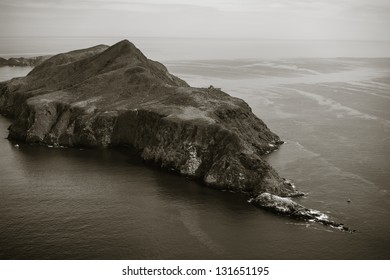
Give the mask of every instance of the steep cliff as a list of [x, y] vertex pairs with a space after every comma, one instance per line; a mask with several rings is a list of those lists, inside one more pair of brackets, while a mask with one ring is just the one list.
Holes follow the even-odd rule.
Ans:
[[186, 82], [170, 74], [162, 64], [148, 59], [131, 43], [125, 40], [109, 47], [103, 45], [53, 56], [37, 66], [27, 76], [0, 83], [0, 113], [13, 117], [14, 121], [9, 129], [9, 138], [27, 142], [59, 146], [109, 147], [122, 146], [128, 147], [145, 160], [187, 176], [199, 179], [211, 187], [249, 193], [253, 196], [266, 192], [276, 195], [287, 196], [297, 194], [292, 185], [278, 175], [275, 171], [261, 156], [275, 149], [282, 143], [277, 135], [271, 132], [263, 122], [253, 114], [250, 107], [243, 100], [232, 97], [218, 89], [190, 87]]

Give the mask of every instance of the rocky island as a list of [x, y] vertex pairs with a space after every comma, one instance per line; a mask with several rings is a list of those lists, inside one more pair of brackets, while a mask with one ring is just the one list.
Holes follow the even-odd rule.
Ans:
[[[116, 147], [126, 147], [147, 162], [198, 180], [213, 188], [245, 193], [252, 197], [251, 201], [258, 206], [295, 217], [329, 223], [327, 219], [322, 218], [321, 213], [305, 208], [286, 197], [301, 195], [288, 180], [281, 178], [262, 156], [278, 148], [283, 142], [257, 117], [253, 114], [250, 107], [243, 100], [232, 97], [215, 87], [203, 88], [191, 87], [183, 80], [170, 74], [163, 65], [145, 57], [141, 51], [128, 41], [124, 40], [110, 47], [103, 45], [56, 55], [44, 61], [34, 68], [27, 76], [0, 83], [0, 112], [14, 120], [9, 129], [9, 138], [14, 140], [56, 146], [101, 148]], [[341, 224], [329, 222], [336, 227]]]

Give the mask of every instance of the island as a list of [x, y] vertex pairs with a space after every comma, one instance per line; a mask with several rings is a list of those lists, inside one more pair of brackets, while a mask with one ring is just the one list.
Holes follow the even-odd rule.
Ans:
[[169, 73], [166, 67], [160, 63], [149, 59], [129, 41], [123, 40], [112, 46], [102, 45], [55, 55], [38, 64], [27, 76], [0, 83], [0, 113], [13, 119], [9, 132], [9, 139], [30, 143], [55, 146], [101, 148], [124, 147], [147, 162], [167, 170], [195, 179], [212, 188], [247, 194], [255, 205], [286, 215], [327, 224], [347, 230], [343, 225], [329, 221], [322, 213], [304, 207], [289, 198], [302, 195], [289, 180], [282, 178], [267, 162], [263, 156], [279, 148], [283, 141], [267, 127], [265, 123], [253, 114], [248, 104], [242, 100], [231, 96], [216, 87], [201, 88], [191, 87], [183, 80]]

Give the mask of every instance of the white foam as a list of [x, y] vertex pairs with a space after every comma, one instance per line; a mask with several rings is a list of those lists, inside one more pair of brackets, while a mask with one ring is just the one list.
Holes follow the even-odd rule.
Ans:
[[281, 69], [290, 70], [295, 72], [296, 71], [306, 72], [308, 73], [317, 75], [322, 73], [311, 69], [303, 68], [300, 67], [295, 64], [284, 64], [268, 61], [266, 62], [258, 62], [239, 66], [239, 68], [248, 68], [261, 67], [265, 67], [277, 69]]
[[316, 101], [319, 105], [328, 107], [333, 111], [341, 111], [345, 112], [345, 115], [343, 114], [338, 113], [337, 116], [342, 117], [346, 115], [349, 116], [356, 117], [369, 120], [378, 120], [378, 117], [368, 114], [361, 112], [357, 110], [341, 104], [329, 98], [326, 98], [320, 95], [296, 89], [290, 89], [304, 96], [312, 99]]

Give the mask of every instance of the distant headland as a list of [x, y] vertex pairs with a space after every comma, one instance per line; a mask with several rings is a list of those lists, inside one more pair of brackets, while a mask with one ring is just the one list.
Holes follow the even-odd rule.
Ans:
[[0, 57], [0, 67], [5, 66], [34, 66], [34, 67], [40, 64], [44, 61], [51, 57], [52, 56], [46, 55], [48, 56], [39, 56], [27, 58], [23, 57], [14, 58], [14, 57], [7, 59]]

